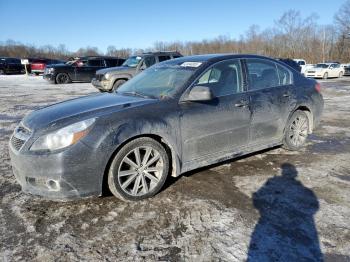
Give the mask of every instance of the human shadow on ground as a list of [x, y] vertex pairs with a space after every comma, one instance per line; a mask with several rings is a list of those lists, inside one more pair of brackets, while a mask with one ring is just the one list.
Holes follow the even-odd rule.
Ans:
[[320, 247], [318, 235], [314, 220], [314, 216], [319, 208], [319, 203], [317, 198], [313, 191], [304, 186], [301, 182], [296, 179], [298, 174], [295, 166], [289, 163], [285, 163], [281, 165], [281, 176], [276, 176], [267, 180], [267, 181], [258, 191], [253, 194], [253, 202], [254, 206], [260, 213], [260, 217], [251, 236], [247, 259], [248, 262], [263, 261], [323, 261], [324, 259]]

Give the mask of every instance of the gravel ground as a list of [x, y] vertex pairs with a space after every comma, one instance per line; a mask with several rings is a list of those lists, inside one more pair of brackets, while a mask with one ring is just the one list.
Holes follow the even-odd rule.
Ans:
[[50, 85], [39, 76], [0, 76], [0, 261], [212, 261], [246, 261], [248, 256], [250, 261], [350, 261], [350, 203], [350, 78], [322, 81], [325, 104], [324, 116], [320, 126], [310, 137], [307, 147], [298, 153], [276, 148], [185, 174], [177, 179], [170, 179], [164, 189], [154, 198], [139, 202], [123, 202], [111, 196], [66, 202], [55, 202], [22, 193], [12, 174], [7, 146], [12, 131], [25, 114], [46, 105], [95, 92], [94, 88], [89, 84]]

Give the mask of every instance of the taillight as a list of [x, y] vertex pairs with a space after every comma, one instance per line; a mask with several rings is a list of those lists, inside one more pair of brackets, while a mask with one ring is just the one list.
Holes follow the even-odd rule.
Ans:
[[320, 93], [321, 91], [321, 84], [317, 82], [316, 81], [315, 87], [316, 91]]

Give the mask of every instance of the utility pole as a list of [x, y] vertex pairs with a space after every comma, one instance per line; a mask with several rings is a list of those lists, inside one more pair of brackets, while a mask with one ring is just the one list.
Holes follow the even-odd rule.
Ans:
[[325, 61], [325, 39], [326, 41], [325, 37], [326, 39], [325, 25], [323, 28], [323, 39], [322, 50], [323, 64]]

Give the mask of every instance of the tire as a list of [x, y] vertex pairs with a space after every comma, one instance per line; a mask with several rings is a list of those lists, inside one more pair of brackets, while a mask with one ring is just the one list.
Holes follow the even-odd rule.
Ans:
[[343, 76], [343, 72], [340, 72], [339, 74], [339, 78], [342, 78]]
[[37, 72], [34, 73], [36, 74], [34, 75], [39, 76], [39, 73]]
[[0, 75], [6, 75], [6, 73], [5, 69], [0, 69]]
[[301, 149], [305, 144], [308, 135], [309, 125], [309, 121], [308, 117], [305, 112], [304, 112], [300, 110], [296, 110], [292, 115], [288, 121], [285, 129], [283, 142], [283, 146], [285, 149], [295, 151]]
[[328, 79], [328, 73], [326, 72], [325, 74], [324, 72], [323, 79]]
[[70, 82], [70, 78], [69, 78], [68, 74], [64, 73], [60, 73], [56, 75], [55, 79], [57, 84], [66, 84]]
[[164, 147], [154, 139], [146, 137], [142, 137], [132, 141], [123, 146], [115, 156], [111, 164], [108, 174], [108, 186], [113, 195], [122, 200], [128, 200], [135, 201], [145, 199], [153, 196], [160, 191], [165, 182], [169, 172], [169, 158]]
[[122, 79], [118, 79], [120, 80], [115, 81], [115, 83], [114, 83], [112, 88], [112, 92], [116, 91], [119, 87], [127, 81], [128, 80]]

